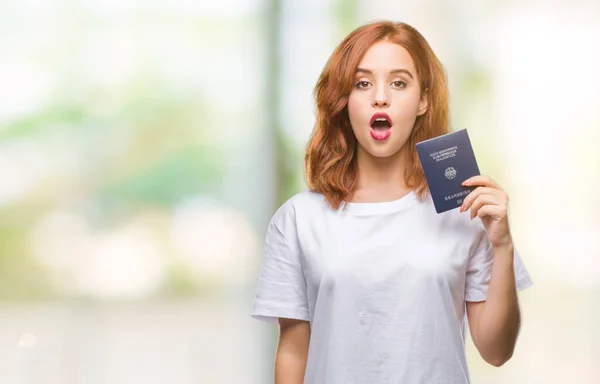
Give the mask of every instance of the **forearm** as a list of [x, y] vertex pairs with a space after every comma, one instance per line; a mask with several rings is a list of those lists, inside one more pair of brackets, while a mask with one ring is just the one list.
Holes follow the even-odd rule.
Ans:
[[303, 384], [306, 365], [306, 356], [290, 351], [283, 350], [278, 350], [275, 360], [275, 379], [274, 384]]
[[276, 353], [274, 374], [275, 378], [275, 384], [303, 384], [310, 340], [310, 324], [305, 321], [290, 319], [279, 319], [280, 325], [280, 335]]
[[498, 366], [510, 359], [514, 350], [520, 326], [520, 311], [518, 301], [514, 270], [514, 246], [512, 245], [494, 250], [494, 256], [491, 277], [487, 299], [483, 307], [478, 326], [478, 338], [479, 342], [478, 349], [487, 362]]

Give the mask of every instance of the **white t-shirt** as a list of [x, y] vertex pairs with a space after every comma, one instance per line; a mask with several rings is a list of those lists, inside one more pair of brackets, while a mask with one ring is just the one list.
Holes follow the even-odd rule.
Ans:
[[[320, 193], [300, 192], [282, 205], [270, 221], [252, 312], [252, 317], [275, 323], [279, 317], [310, 321], [311, 333], [304, 384], [385, 384], [389, 383], [418, 384], [431, 383], [458, 384], [470, 383], [465, 353], [465, 301], [486, 301], [493, 258], [491, 245], [480, 219], [470, 220], [469, 212], [460, 213], [458, 208], [438, 215], [430, 197], [420, 202], [414, 192], [392, 202], [372, 203], [349, 203], [346, 209], [333, 210]], [[529, 287], [532, 282], [519, 256], [515, 251], [514, 266], [518, 290]]]

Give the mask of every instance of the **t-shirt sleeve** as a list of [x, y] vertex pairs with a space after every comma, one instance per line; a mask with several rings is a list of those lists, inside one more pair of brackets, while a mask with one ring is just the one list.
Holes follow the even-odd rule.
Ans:
[[255, 294], [251, 317], [271, 323], [277, 323], [278, 318], [288, 318], [309, 321], [309, 315], [306, 281], [303, 272], [301, 259], [298, 251], [290, 245], [273, 220], [268, 227], [262, 261]]
[[[485, 301], [487, 298], [493, 263], [493, 248], [484, 229], [481, 228], [475, 250], [469, 259], [466, 274], [465, 301], [470, 301], [474, 302], [481, 301]], [[513, 261], [516, 285], [518, 291], [528, 288], [533, 284], [529, 274], [524, 265], [518, 252], [515, 248]]]

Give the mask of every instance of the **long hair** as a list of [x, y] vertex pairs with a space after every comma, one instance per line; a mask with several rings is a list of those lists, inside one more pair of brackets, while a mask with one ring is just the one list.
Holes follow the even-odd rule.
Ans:
[[305, 158], [305, 176], [310, 190], [323, 194], [330, 205], [336, 210], [342, 202], [352, 197], [356, 190], [358, 171], [356, 160], [357, 141], [351, 128], [347, 106], [357, 68], [366, 51], [375, 43], [384, 40], [400, 45], [408, 51], [414, 61], [422, 92], [427, 91], [428, 110], [416, 119], [412, 132], [404, 148], [407, 154], [407, 160], [405, 172], [405, 182], [409, 188], [415, 189], [418, 197], [422, 200], [429, 191], [416, 150], [416, 142], [439, 136], [449, 132], [448, 103], [448, 94], [446, 76], [442, 65], [425, 39], [417, 30], [407, 24], [384, 21], [367, 24], [358, 28], [348, 35], [333, 52], [320, 75], [314, 91], [316, 106], [316, 123], [308, 143]]

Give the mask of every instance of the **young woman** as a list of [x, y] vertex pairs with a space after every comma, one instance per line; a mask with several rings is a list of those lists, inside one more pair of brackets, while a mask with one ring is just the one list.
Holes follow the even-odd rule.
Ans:
[[448, 93], [443, 67], [422, 35], [404, 23], [378, 22], [359, 27], [338, 46], [324, 68], [316, 86], [317, 121], [305, 156], [306, 176], [310, 190], [295, 195], [278, 209], [267, 228], [266, 244], [252, 312], [252, 317], [280, 324], [280, 332], [275, 363], [275, 384], [379, 384], [470, 383], [465, 353], [465, 316], [474, 342], [484, 360], [498, 367], [511, 358], [519, 332], [520, 316], [517, 291], [533, 284], [514, 247], [507, 217], [508, 196], [494, 180], [480, 175], [464, 182], [475, 187], [460, 208], [437, 215], [414, 147], [417, 142], [448, 133]]

